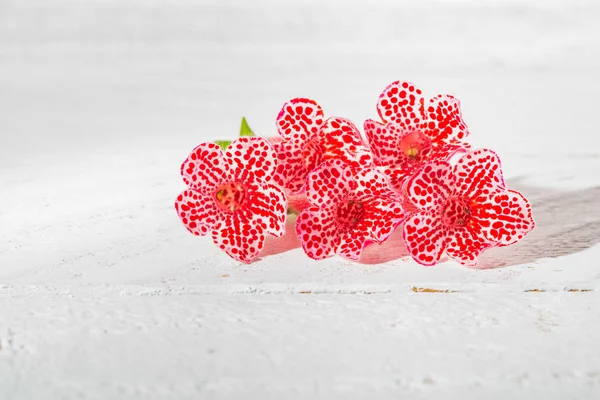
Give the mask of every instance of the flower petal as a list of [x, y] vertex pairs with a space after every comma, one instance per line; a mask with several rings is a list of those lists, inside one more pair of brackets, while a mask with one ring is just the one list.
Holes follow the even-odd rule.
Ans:
[[454, 192], [459, 195], [479, 202], [483, 202], [496, 192], [505, 190], [505, 185], [502, 172], [500, 159], [496, 153], [487, 149], [481, 149], [468, 152], [462, 156], [454, 167], [454, 172], [456, 183]]
[[198, 191], [189, 189], [182, 192], [177, 198], [174, 205], [178, 215], [185, 227], [192, 233], [199, 236], [205, 236], [216, 225], [218, 220], [225, 218], [226, 214], [218, 207], [215, 200], [210, 196]]
[[287, 212], [286, 211], [286, 197], [283, 191], [278, 186], [267, 184], [269, 185], [253, 185], [249, 187], [249, 197], [245, 206], [253, 222], [266, 227], [265, 230], [273, 236], [280, 237], [285, 234], [285, 228]]
[[353, 232], [345, 232], [347, 233], [341, 234], [341, 238], [339, 246], [336, 252], [336, 254], [348, 259], [356, 261], [360, 259], [360, 256], [365, 245], [367, 239], [363, 236], [357, 235]]
[[403, 210], [400, 202], [381, 199], [377, 199], [365, 205], [365, 215], [352, 230], [356, 233], [360, 232], [360, 235], [373, 240], [379, 243], [385, 242], [394, 231], [407, 217], [407, 213]]
[[382, 198], [388, 200], [400, 200], [399, 194], [393, 191], [385, 174], [374, 168], [354, 170], [354, 179], [356, 182], [357, 186], [355, 190], [355, 199], [359, 201], [367, 203], [373, 200]]
[[400, 142], [404, 132], [398, 125], [392, 124], [384, 124], [371, 120], [366, 120], [364, 124], [364, 129], [372, 154], [374, 163], [379, 166], [390, 166], [398, 164], [403, 155], [400, 146]]
[[260, 182], [267, 183], [271, 181], [275, 173], [277, 166], [277, 157], [275, 151], [268, 141], [259, 137], [243, 137], [232, 142], [225, 152], [224, 156], [224, 160], [229, 169], [229, 174], [237, 181], [244, 182]]
[[435, 265], [439, 260], [446, 247], [446, 242], [448, 233], [448, 229], [443, 225], [441, 220], [435, 216], [430, 212], [426, 212], [413, 215], [405, 222], [403, 236], [407, 246], [407, 250], [414, 260], [423, 265], [428, 266]]
[[483, 232], [487, 238], [500, 246], [507, 246], [515, 243], [521, 239], [529, 232], [533, 229], [535, 225], [532, 217], [531, 206], [525, 197], [519, 192], [510, 190], [501, 192], [495, 194], [484, 202], [476, 204], [473, 208], [473, 217], [480, 221]]
[[383, 122], [392, 122], [397, 124], [408, 131], [412, 131], [421, 127], [424, 121], [423, 106], [424, 101], [421, 90], [411, 83], [396, 81], [389, 85], [382, 93], [379, 98], [377, 106], [378, 112]]
[[219, 146], [215, 143], [207, 142], [201, 144], [194, 149], [182, 164], [181, 169], [181, 174], [185, 183], [191, 188], [204, 192], [209, 191], [224, 180], [225, 170], [225, 165], [223, 161], [223, 155]]
[[295, 98], [284, 104], [277, 118], [276, 122], [279, 134], [285, 139], [293, 139], [306, 140], [310, 137], [318, 134], [320, 128], [324, 120], [324, 115], [321, 106], [313, 100], [305, 98]]
[[495, 245], [484, 237], [483, 232], [474, 230], [478, 228], [471, 228], [468, 226], [461, 229], [454, 229], [449, 236], [446, 253], [449, 257], [466, 266], [475, 266], [477, 263], [477, 257], [486, 249]]
[[224, 251], [231, 257], [238, 261], [245, 262], [249, 262], [258, 255], [264, 245], [264, 232], [261, 226], [255, 224], [248, 220], [246, 214], [241, 212], [227, 214], [225, 218], [220, 219], [213, 229], [212, 234], [213, 241], [220, 249]]
[[460, 106], [460, 101], [451, 95], [438, 95], [427, 102], [424, 107], [425, 117], [426, 122], [425, 127], [425, 133], [431, 138], [433, 142], [450, 142], [466, 138], [469, 134], [468, 129], [462, 118]]
[[317, 260], [326, 258], [337, 250], [340, 240], [340, 235], [332, 214], [330, 209], [322, 209], [311, 207], [303, 211], [298, 217], [296, 223], [296, 231], [305, 252], [309, 257]]
[[402, 200], [400, 195], [391, 188], [388, 180], [383, 173], [373, 169], [356, 171], [355, 178], [358, 186], [355, 193], [355, 200], [361, 203], [364, 208], [364, 216], [352, 229], [355, 235], [374, 240], [380, 243], [384, 242], [399, 224], [405, 220], [407, 215], [402, 206]]
[[398, 163], [396, 167], [390, 167], [384, 168], [384, 172], [389, 177], [391, 186], [397, 191], [401, 193], [405, 192], [405, 187], [409, 179], [430, 163], [438, 161], [443, 162], [449, 161], [454, 155], [468, 148], [468, 144], [445, 144], [442, 146], [437, 146], [433, 147], [425, 159], [418, 161], [410, 160], [403, 156], [400, 163]]
[[308, 201], [315, 206], [329, 208], [333, 207], [341, 202], [347, 195], [351, 191], [357, 186], [354, 180], [352, 171], [348, 165], [342, 161], [333, 159], [323, 163], [308, 175], [306, 189]]
[[457, 154], [462, 152], [466, 152], [470, 150], [470, 146], [468, 143], [460, 142], [454, 142], [452, 143], [445, 143], [442, 145], [432, 147], [431, 151], [428, 156], [428, 160], [431, 161], [439, 160], [442, 161], [450, 161], [451, 158]]
[[402, 188], [405, 180], [411, 176], [419, 167], [418, 163], [408, 161], [405, 155], [401, 150], [400, 144], [401, 140], [405, 133], [398, 125], [392, 124], [384, 124], [371, 120], [366, 120], [364, 124], [365, 133], [372, 153], [374, 164], [378, 166], [387, 177], [392, 188], [398, 192], [402, 192]]
[[302, 147], [298, 146], [302, 143], [297, 140], [292, 140], [278, 143], [273, 145], [277, 155], [277, 168], [273, 178], [276, 184], [292, 193], [297, 193], [303, 190], [308, 173], [310, 172], [304, 163], [302, 155]]
[[373, 161], [370, 150], [364, 142], [360, 133], [354, 124], [349, 120], [337, 117], [332, 117], [327, 120], [322, 128], [321, 135], [323, 141], [324, 155], [324, 160], [331, 159], [339, 159], [345, 162], [353, 168], [360, 168], [371, 165]]
[[449, 163], [441, 161], [435, 161], [423, 167], [412, 177], [408, 181], [406, 185], [406, 191], [408, 199], [421, 210], [430, 210], [442, 208], [444, 203], [451, 195], [454, 185], [455, 178], [452, 174], [452, 167]]
[[399, 193], [404, 193], [408, 182], [410, 178], [414, 176], [423, 166], [420, 163], [404, 162], [395, 167], [384, 168], [384, 172], [388, 177], [392, 188]]

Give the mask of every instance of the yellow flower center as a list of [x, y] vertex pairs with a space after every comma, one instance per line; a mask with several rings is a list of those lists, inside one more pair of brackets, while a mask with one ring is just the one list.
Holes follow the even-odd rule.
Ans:
[[414, 160], [418, 160], [420, 156], [426, 157], [431, 150], [432, 146], [431, 139], [419, 131], [415, 131], [403, 137], [400, 142], [400, 149], [409, 159]]

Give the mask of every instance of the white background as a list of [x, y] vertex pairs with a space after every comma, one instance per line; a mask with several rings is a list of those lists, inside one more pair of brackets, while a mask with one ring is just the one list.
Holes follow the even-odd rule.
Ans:
[[[58, 0], [0, 0], [0, 399], [315, 399], [354, 398], [589, 399], [600, 396], [600, 151], [598, 135], [600, 83], [600, 4], [593, 1], [320, 1]], [[365, 118], [376, 118], [375, 103], [384, 86], [397, 79], [413, 81], [429, 96], [449, 92], [460, 99], [473, 146], [494, 148], [500, 155], [509, 187], [522, 191], [532, 202], [537, 228], [518, 245], [490, 251], [481, 258], [480, 269], [469, 269], [449, 261], [432, 268], [421, 267], [405, 257], [398, 234], [382, 247], [369, 248], [360, 264], [334, 258], [316, 263], [303, 255], [290, 223], [288, 237], [269, 241], [260, 261], [242, 266], [214, 248], [210, 238], [193, 237], [182, 227], [171, 204], [183, 187], [178, 168], [191, 149], [203, 141], [236, 137], [242, 115], [261, 136], [276, 135], [274, 120], [283, 102], [293, 97], [314, 97], [328, 114], [351, 118], [360, 126]], [[415, 292], [417, 287], [439, 292]]]

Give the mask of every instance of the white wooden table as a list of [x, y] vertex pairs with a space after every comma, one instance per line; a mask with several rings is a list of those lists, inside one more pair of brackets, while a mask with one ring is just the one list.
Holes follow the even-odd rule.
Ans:
[[[592, 1], [514, 2], [381, 2], [368, 8], [355, 3], [229, 2], [57, 1], [37, 1], [0, 3], [0, 399], [317, 399], [352, 398], [591, 399], [600, 396], [600, 159], [598, 121], [600, 7]], [[235, 136], [242, 114], [261, 135], [275, 135], [274, 119], [283, 101], [300, 95], [316, 98], [328, 114], [350, 117], [358, 123], [375, 115], [375, 100], [384, 86], [396, 79], [412, 80], [430, 95], [448, 91], [461, 99], [474, 146], [495, 148], [502, 157], [508, 184], [532, 200], [537, 228], [517, 246], [487, 252], [478, 271], [447, 262], [428, 269], [405, 258], [398, 234], [380, 248], [369, 248], [361, 265], [334, 258], [317, 263], [304, 256], [292, 231], [280, 241], [269, 241], [262, 259], [246, 267], [215, 250], [210, 239], [193, 237], [180, 225], [171, 204], [183, 185], [177, 171], [182, 160], [198, 142]]]

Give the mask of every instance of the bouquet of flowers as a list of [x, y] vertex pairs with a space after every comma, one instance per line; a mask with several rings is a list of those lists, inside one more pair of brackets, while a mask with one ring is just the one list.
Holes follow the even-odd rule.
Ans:
[[269, 138], [255, 137], [243, 119], [241, 137], [231, 142], [223, 141], [203, 143], [194, 149], [181, 166], [181, 173], [187, 188], [176, 199], [175, 208], [183, 224], [191, 233], [201, 236], [210, 235], [217, 246], [237, 261], [250, 262], [263, 248], [266, 233], [278, 237], [285, 235], [286, 219], [291, 212], [298, 214], [295, 228], [305, 254], [314, 259], [323, 259], [334, 254], [357, 261], [364, 247], [372, 243], [384, 243], [396, 229], [402, 229], [408, 252], [416, 262], [428, 266], [435, 265], [444, 254], [464, 265], [476, 266], [478, 256], [489, 247], [513, 245], [534, 228], [530, 204], [522, 194], [506, 188], [498, 155], [490, 149], [473, 149], [466, 141], [469, 131], [462, 118], [459, 101], [451, 95], [438, 95], [427, 100], [413, 83], [397, 81], [386, 87], [376, 103], [380, 121], [368, 119], [364, 124], [364, 137], [350, 120], [338, 117], [326, 117], [320, 105], [312, 99], [296, 98], [284, 104], [276, 120], [279, 136]]

